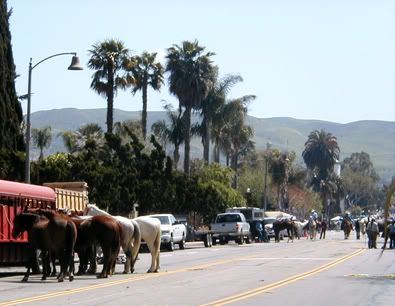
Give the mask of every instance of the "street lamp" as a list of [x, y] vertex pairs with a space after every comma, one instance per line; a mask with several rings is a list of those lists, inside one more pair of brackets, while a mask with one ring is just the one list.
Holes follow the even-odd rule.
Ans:
[[268, 210], [267, 209], [267, 181], [268, 167], [268, 163], [269, 155], [272, 153], [268, 150], [270, 150], [271, 144], [270, 142], [267, 142], [266, 146], [266, 150], [267, 154], [265, 154], [265, 168], [264, 185], [264, 211]]
[[31, 128], [30, 123], [31, 101], [31, 82], [32, 70], [40, 64], [45, 61], [51, 58], [63, 55], [73, 55], [71, 63], [67, 70], [84, 70], [80, 64], [79, 59], [76, 52], [64, 52], [49, 56], [40, 61], [36, 64], [32, 66], [32, 58], [30, 58], [28, 74], [28, 83], [27, 104], [26, 127], [26, 150], [25, 173], [25, 182], [30, 184], [30, 132]]

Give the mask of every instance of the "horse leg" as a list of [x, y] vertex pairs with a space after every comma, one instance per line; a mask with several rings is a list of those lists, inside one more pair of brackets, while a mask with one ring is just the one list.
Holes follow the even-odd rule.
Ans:
[[103, 254], [103, 267], [102, 272], [96, 277], [99, 278], [107, 278], [108, 276], [109, 265], [113, 264], [109, 261], [111, 261], [111, 254], [110, 247], [102, 245], [101, 246]]
[[151, 242], [147, 243], [147, 245], [151, 255], [151, 265], [148, 271], [146, 272], [148, 273], [157, 272], [155, 271], [156, 267], [156, 252], [154, 244]]
[[86, 254], [89, 258], [90, 265], [88, 271], [89, 274], [96, 274], [97, 269], [96, 258], [96, 245], [94, 244], [90, 246], [87, 251], [87, 254]]
[[125, 261], [123, 274], [127, 274], [131, 268], [132, 254], [132, 242], [130, 242], [128, 246], [124, 248], [123, 249], [126, 256], [126, 261]]

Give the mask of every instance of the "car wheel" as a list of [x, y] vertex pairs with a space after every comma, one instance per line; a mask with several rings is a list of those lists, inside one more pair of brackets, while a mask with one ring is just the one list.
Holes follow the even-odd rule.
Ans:
[[185, 236], [184, 233], [181, 241], [179, 244], [179, 247], [182, 251], [185, 247]]
[[237, 242], [239, 245], [243, 245], [244, 243], [244, 237], [242, 233], [241, 235], [237, 241]]
[[174, 251], [174, 245], [173, 238], [170, 239], [172, 240], [168, 243], [167, 247], [168, 251]]
[[251, 235], [248, 235], [246, 239], [246, 243], [248, 244], [252, 244], [251, 243], [252, 240]]

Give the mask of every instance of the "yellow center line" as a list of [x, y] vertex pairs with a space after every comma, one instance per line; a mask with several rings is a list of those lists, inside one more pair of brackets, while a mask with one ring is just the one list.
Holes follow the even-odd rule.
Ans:
[[[140, 275], [134, 275], [134, 276], [119, 280], [111, 281], [99, 284], [91, 285], [73, 289], [68, 289], [41, 295], [12, 300], [0, 303], [0, 306], [6, 306], [22, 304], [40, 301], [63, 296], [70, 295], [93, 290], [110, 287], [122, 284], [145, 280], [185, 272], [209, 268], [214, 266], [237, 262], [253, 258], [262, 255], [260, 254], [253, 254], [253, 255], [231, 259], [227, 259], [180, 269], [157, 273], [151, 273]], [[247, 294], [251, 294], [255, 291], [264, 290], [262, 289], [267, 287], [260, 288], [232, 297], [233, 298], [240, 296], [244, 296]], [[278, 283], [289, 282], [296, 277], [295, 276], [270, 285], [268, 286], [273, 286]], [[337, 264], [341, 260], [346, 260], [350, 255], [345, 256], [329, 264]], [[214, 305], [218, 302], [228, 300], [229, 298], [222, 300], [220, 300], [206, 305]], [[327, 265], [325, 265], [311, 271], [318, 270]], [[311, 273], [312, 271], [300, 275]], [[357, 253], [361, 252], [360, 249]], [[302, 277], [309, 276], [307, 275]], [[247, 298], [245, 297], [241, 299]]]
[[273, 283], [265, 286], [261, 287], [232, 296], [222, 299], [217, 300], [209, 303], [200, 305], [201, 306], [205, 306], [216, 305], [214, 306], [224, 305], [232, 303], [252, 297], [289, 284], [316, 274], [317, 274], [335, 266], [353, 257], [362, 254], [366, 249], [360, 249], [355, 252], [346, 255], [331, 262], [318, 267], [306, 272], [296, 275], [287, 278]]
[[92, 290], [109, 287], [122, 284], [160, 277], [174, 274], [184, 272], [203, 269], [208, 268], [214, 266], [225, 264], [247, 259], [252, 257], [259, 256], [256, 254], [241, 258], [222, 260], [213, 262], [175, 270], [157, 273], [150, 273], [138, 276], [129, 277], [121, 280], [111, 281], [105, 283], [92, 285], [87, 286], [78, 288], [59, 291], [41, 295], [12, 300], [0, 303], [0, 306], [6, 306], [22, 304], [53, 298], [63, 296], [69, 295]]

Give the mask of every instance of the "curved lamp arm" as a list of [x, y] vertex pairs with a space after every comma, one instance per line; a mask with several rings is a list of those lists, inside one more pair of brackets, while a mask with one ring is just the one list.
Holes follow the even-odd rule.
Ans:
[[[31, 67], [31, 71], [32, 70], [37, 66], [43, 62], [51, 58], [63, 55], [72, 55], [76, 56], [77, 53], [75, 52], [62, 52], [64, 53], [60, 53], [49, 56], [43, 59], [37, 63], [33, 66]], [[30, 63], [32, 60], [32, 58], [30, 58]]]

